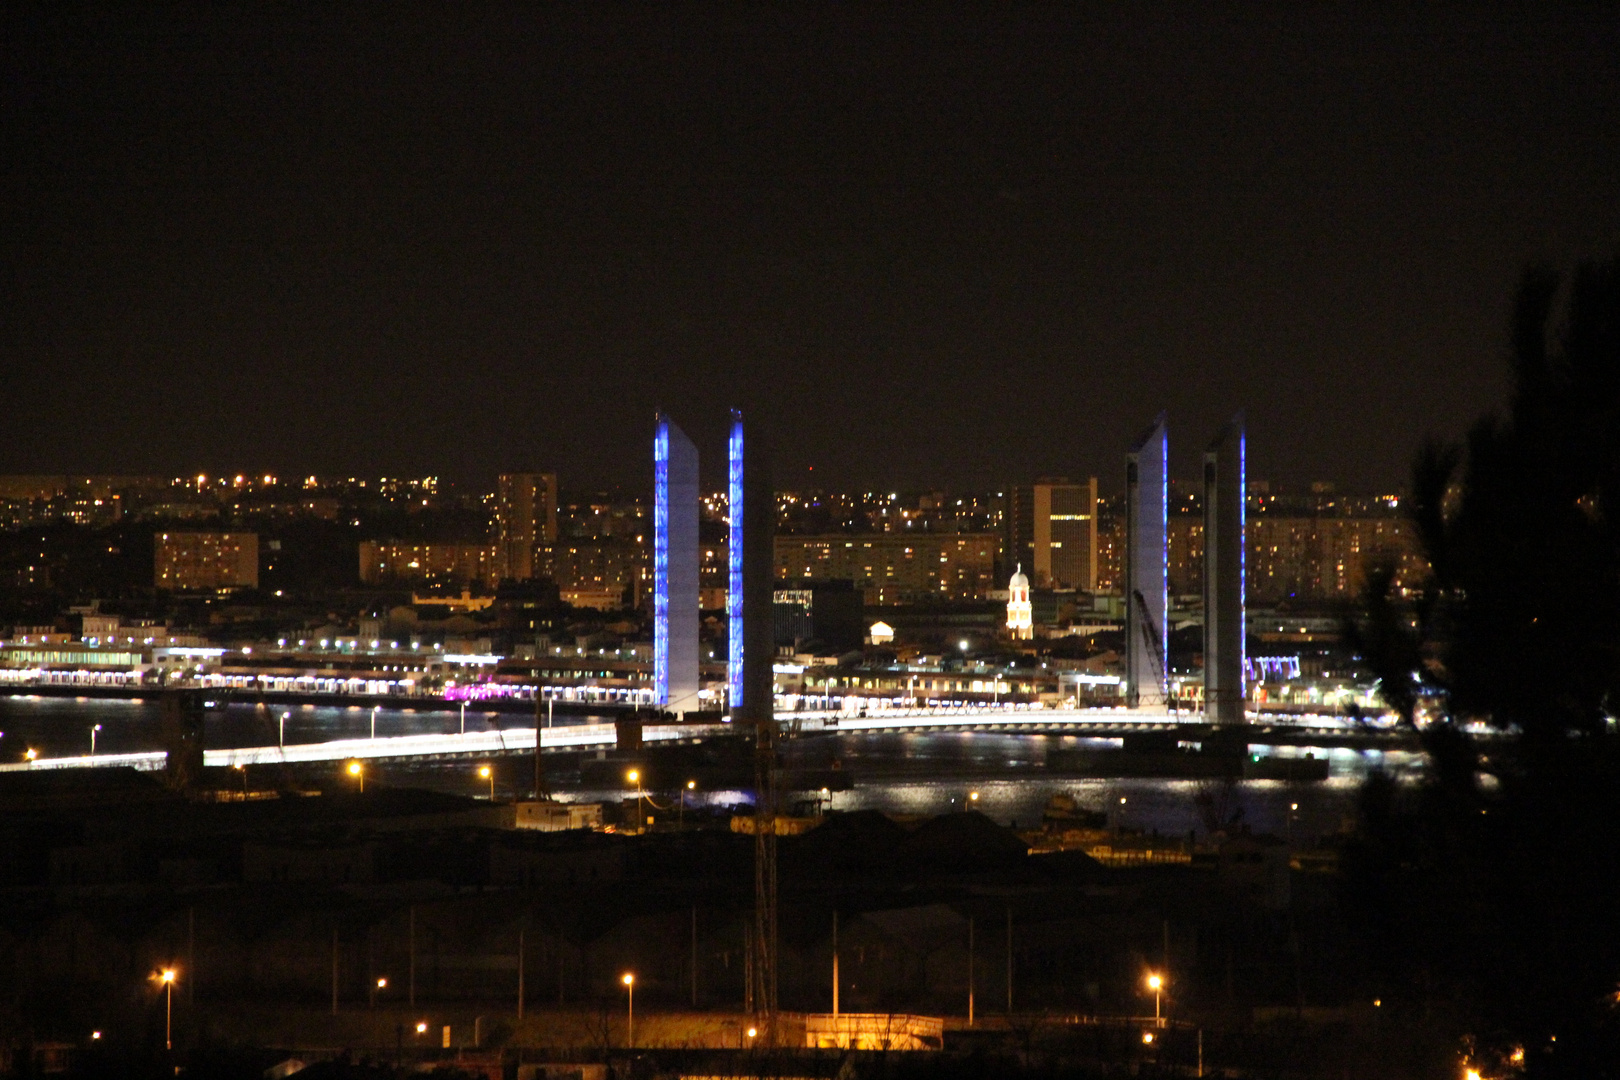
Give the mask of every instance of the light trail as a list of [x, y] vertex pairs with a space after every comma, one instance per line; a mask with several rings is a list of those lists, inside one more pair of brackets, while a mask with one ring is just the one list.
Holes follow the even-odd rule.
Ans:
[[[208, 750], [203, 754], [205, 767], [225, 767], [277, 764], [303, 764], [335, 761], [480, 756], [535, 750], [536, 728], [516, 728], [463, 734], [421, 734], [373, 738], [347, 738], [314, 743]], [[34, 759], [30, 762], [0, 765], [0, 772], [117, 767], [131, 767], [143, 771], [163, 770], [168, 755], [163, 751]], [[614, 724], [587, 724], [540, 730], [542, 751], [608, 748], [616, 744], [617, 734]], [[730, 731], [729, 725], [647, 725], [643, 730], [644, 742], [664, 742], [712, 736]]]

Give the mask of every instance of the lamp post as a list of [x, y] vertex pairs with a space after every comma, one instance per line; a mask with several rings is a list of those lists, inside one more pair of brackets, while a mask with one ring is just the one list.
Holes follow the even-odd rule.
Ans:
[[686, 785], [681, 794], [678, 815], [678, 831], [684, 830], [684, 808], [686, 800], [686, 792], [691, 791], [695, 791], [696, 785], [696, 780], [689, 780]]
[[634, 1044], [633, 1015], [633, 997], [634, 977], [633, 973], [625, 973], [622, 977], [622, 983], [627, 987], [627, 1048], [633, 1048]]
[[376, 723], [379, 706], [374, 705], [371, 711], [370, 738], [374, 740], [376, 737]]
[[166, 996], [166, 1049], [172, 1051], [172, 993], [176, 975], [174, 969], [168, 968], [160, 972], [160, 978], [165, 988]]
[[637, 830], [638, 834], [644, 830], [644, 820], [642, 810], [642, 800], [641, 777], [638, 769], [632, 769], [627, 772], [626, 777], [629, 782], [635, 785], [636, 791], [636, 802]]
[[488, 780], [489, 784], [489, 799], [493, 802], [495, 798], [494, 779], [493, 771], [491, 766], [486, 764], [480, 767], [478, 774], [480, 778]]
[[285, 724], [291, 713], [284, 710], [279, 717], [278, 730], [278, 749], [284, 750], [285, 742]]
[[360, 794], [364, 792], [364, 770], [362, 764], [358, 761], [351, 761], [347, 767], [347, 772], [358, 780]]
[[466, 702], [464, 698], [460, 704], [460, 734], [464, 736], [465, 732], [465, 722]]
[[1147, 986], [1155, 993], [1155, 1020], [1156, 1026], [1162, 1026], [1161, 1001], [1163, 982], [1162, 976], [1157, 973], [1150, 973], [1147, 978]]
[[371, 994], [371, 1007], [375, 1009], [378, 992], [386, 989], [388, 981], [386, 977], [378, 977], [375, 981]]
[[96, 742], [97, 734], [102, 728], [103, 724], [97, 723], [90, 728], [90, 756], [94, 757], [96, 753]]

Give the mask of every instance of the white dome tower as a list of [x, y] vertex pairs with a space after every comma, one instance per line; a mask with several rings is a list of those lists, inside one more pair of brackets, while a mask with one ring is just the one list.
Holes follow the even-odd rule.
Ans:
[[1016, 640], [1029, 640], [1033, 638], [1032, 608], [1029, 579], [1021, 572], [1021, 562], [1009, 582], [1009, 597], [1007, 607], [1007, 625], [1010, 636]]

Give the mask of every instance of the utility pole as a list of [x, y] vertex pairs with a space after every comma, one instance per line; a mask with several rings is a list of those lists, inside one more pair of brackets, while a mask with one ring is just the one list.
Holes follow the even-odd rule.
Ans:
[[835, 1018], [840, 1014], [840, 985], [838, 935], [838, 913], [835, 907], [833, 912], [832, 927], [832, 1013]]
[[541, 710], [542, 688], [537, 686], [535, 701], [535, 742], [533, 768], [534, 772], [533, 780], [534, 798], [539, 801], [543, 796], [544, 788], [544, 774], [542, 756]]
[[416, 909], [413, 904], [409, 909], [408, 956], [408, 1005], [414, 1009], [416, 997]]
[[765, 1046], [775, 1048], [777, 1003], [777, 899], [778, 895], [776, 813], [777, 796], [776, 725], [774, 718], [768, 714], [755, 719], [756, 744], [755, 883], [755, 920], [752, 957], [755, 972], [754, 985], [756, 993], [755, 1010], [763, 1014], [762, 1031]]
[[1013, 1012], [1013, 919], [1012, 908], [1009, 903], [1006, 912], [1006, 986], [1007, 998], [1006, 1011], [1009, 1018]]

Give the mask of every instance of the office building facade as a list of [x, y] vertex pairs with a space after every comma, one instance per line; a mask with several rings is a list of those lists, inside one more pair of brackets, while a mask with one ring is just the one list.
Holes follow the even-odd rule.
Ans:
[[1031, 496], [1033, 580], [1037, 587], [1094, 592], [1098, 578], [1098, 558], [1097, 479], [1093, 477], [1081, 483], [1071, 483], [1065, 480], [1042, 480], [1033, 485]]

